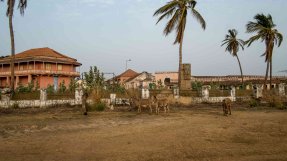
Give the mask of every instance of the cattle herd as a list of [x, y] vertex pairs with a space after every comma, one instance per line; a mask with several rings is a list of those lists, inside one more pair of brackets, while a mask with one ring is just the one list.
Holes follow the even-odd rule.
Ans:
[[136, 107], [138, 109], [138, 113], [141, 113], [143, 107], [144, 108], [150, 109], [149, 110], [151, 114], [154, 110], [156, 114], [159, 114], [161, 110], [165, 112], [163, 113], [168, 113], [169, 111], [169, 102], [167, 98], [157, 98], [157, 96], [152, 96], [151, 98], [145, 99], [134, 97], [131, 98], [131, 105], [132, 107]]
[[[157, 96], [152, 96], [151, 98], [147, 99], [138, 98], [134, 97], [131, 98], [131, 106], [136, 108], [138, 109], [138, 113], [141, 113], [142, 109], [143, 108], [147, 108], [150, 112], [151, 114], [154, 110], [156, 114], [159, 114], [161, 110], [165, 112], [163, 113], [169, 113], [169, 102], [167, 98], [157, 98]], [[222, 101], [223, 115], [226, 116], [231, 115], [231, 106], [232, 102], [231, 99], [227, 98], [226, 98]]]

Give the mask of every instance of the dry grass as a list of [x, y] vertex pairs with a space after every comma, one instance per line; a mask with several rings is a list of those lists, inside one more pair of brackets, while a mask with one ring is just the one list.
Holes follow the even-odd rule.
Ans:
[[152, 161], [169, 160], [228, 160], [256, 160], [260, 161], [269, 160], [287, 160], [287, 111], [249, 109], [237, 106], [233, 108], [233, 114], [227, 117], [223, 116], [221, 106], [215, 105], [195, 105], [198, 107], [188, 108], [172, 108], [171, 114], [154, 115], [149, 115], [148, 112], [140, 114], [133, 112], [106, 112], [100, 113], [96, 112], [90, 113], [87, 118], [81, 115], [80, 109], [47, 109], [43, 112], [39, 111], [11, 113], [9, 114], [0, 113], [0, 160], [73, 160], [128, 160], [132, 161], [137, 160], [148, 160]]

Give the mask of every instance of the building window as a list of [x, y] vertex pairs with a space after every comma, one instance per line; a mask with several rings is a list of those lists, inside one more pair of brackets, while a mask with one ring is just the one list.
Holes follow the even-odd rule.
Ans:
[[50, 63], [46, 63], [46, 70], [51, 70], [51, 64]]
[[61, 71], [63, 69], [62, 64], [58, 64], [57, 69]]
[[22, 65], [20, 65], [20, 70], [24, 70], [24, 66]]

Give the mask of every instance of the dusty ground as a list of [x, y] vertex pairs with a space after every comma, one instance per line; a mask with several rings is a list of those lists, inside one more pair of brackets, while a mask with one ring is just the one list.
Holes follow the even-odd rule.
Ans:
[[233, 111], [233, 115], [228, 117], [222, 116], [222, 112], [220, 106], [201, 105], [201, 107], [183, 108], [174, 108], [170, 114], [166, 115], [162, 114], [158, 116], [146, 113], [138, 114], [135, 112], [92, 112], [86, 117], [81, 115], [78, 109], [72, 108], [47, 109], [45, 110], [33, 109], [12, 111], [0, 111], [0, 160], [6, 161], [15, 160], [32, 161], [30, 160], [45, 161], [50, 161], [71, 160], [75, 161], [84, 160], [128, 160], [132, 161], [139, 160], [148, 160], [152, 161], [169, 160], [224, 160], [228, 161], [233, 160], [256, 160], [260, 161], [269, 160], [287, 160], [287, 111], [283, 111], [268, 109], [248, 109], [237, 106]]

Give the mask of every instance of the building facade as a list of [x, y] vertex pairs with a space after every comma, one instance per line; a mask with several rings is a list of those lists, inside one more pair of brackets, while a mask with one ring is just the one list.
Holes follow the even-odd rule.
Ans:
[[[42, 89], [46, 89], [49, 85], [54, 87], [54, 89], [57, 90], [60, 83], [64, 82], [66, 87], [70, 83], [71, 79], [73, 79], [80, 76], [80, 72], [77, 72], [77, 68], [81, 66], [81, 63], [77, 62], [77, 60], [69, 57], [49, 48], [35, 48], [37, 49], [32, 49], [19, 53], [15, 55], [14, 67], [15, 79], [14, 77], [15, 83], [15, 88], [21, 85], [26, 87], [30, 83], [34, 83], [34, 86], [38, 85]], [[10, 86], [11, 80], [11, 71], [10, 66], [11, 60], [11, 56], [0, 57], [0, 87], [2, 88]]]
[[157, 86], [158, 86], [162, 85], [167, 87], [170, 88], [177, 86], [178, 86], [178, 72], [168, 71], [165, 71], [161, 72], [155, 72], [154, 77], [155, 75], [155, 81]]
[[122, 85], [124, 85], [124, 83], [129, 79], [134, 77], [138, 75], [139, 73], [136, 72], [130, 69], [127, 70], [114, 78], [110, 79], [109, 82], [112, 83], [114, 79], [115, 83]]
[[145, 72], [143, 72], [139, 74], [127, 80], [126, 80], [124, 84], [126, 89], [131, 89], [142, 88], [146, 89], [149, 88], [151, 83], [155, 83], [155, 78], [151, 73]]

